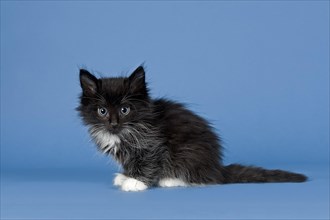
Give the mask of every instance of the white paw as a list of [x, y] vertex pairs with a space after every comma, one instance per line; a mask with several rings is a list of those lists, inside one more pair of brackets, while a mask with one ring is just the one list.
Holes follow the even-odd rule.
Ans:
[[165, 179], [161, 179], [158, 184], [160, 185], [158, 186], [165, 187], [180, 187], [187, 186], [189, 185], [180, 179], [176, 178], [163, 178]]
[[142, 182], [133, 178], [128, 178], [122, 183], [121, 188], [124, 191], [141, 191], [147, 189], [147, 185], [146, 185]]
[[116, 186], [121, 186], [123, 183], [128, 177], [120, 173], [116, 173], [115, 175], [117, 176], [114, 178], [113, 184]]

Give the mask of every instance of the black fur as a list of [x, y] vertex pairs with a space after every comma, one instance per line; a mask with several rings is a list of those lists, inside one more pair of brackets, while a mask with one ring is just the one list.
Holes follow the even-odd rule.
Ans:
[[[140, 66], [127, 78], [123, 77], [115, 78], [104, 78], [98, 79], [86, 70], [80, 70], [80, 79], [82, 92], [78, 109], [83, 120], [90, 130], [91, 135], [95, 138], [98, 134], [116, 134], [121, 141], [116, 148], [110, 148], [109, 150], [96, 140], [99, 148], [107, 149], [105, 153], [110, 154], [122, 165], [125, 175], [139, 180], [150, 186], [156, 185], [159, 180], [166, 177], [179, 178], [190, 184], [215, 184], [261, 182], [302, 182], [307, 180], [306, 176], [281, 170], [268, 170], [261, 168], [235, 164], [227, 166], [222, 165], [222, 151], [221, 140], [214, 132], [210, 124], [205, 120], [192, 112], [179, 103], [164, 99], [152, 99], [149, 95], [145, 79], [144, 68]], [[108, 115], [102, 118], [98, 113], [100, 106], [108, 110]], [[120, 112], [123, 105], [130, 108], [129, 114], [124, 115]]]

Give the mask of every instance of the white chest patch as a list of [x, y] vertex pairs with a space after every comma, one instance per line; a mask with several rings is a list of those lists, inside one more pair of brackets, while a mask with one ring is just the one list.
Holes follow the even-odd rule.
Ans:
[[180, 179], [176, 178], [164, 178], [160, 180], [159, 181], [159, 186], [164, 187], [184, 187], [189, 185]]
[[95, 130], [91, 129], [90, 134], [91, 132], [91, 135], [94, 139], [97, 144], [103, 152], [104, 153], [106, 153], [110, 151], [111, 150], [113, 150], [114, 153], [116, 153], [118, 149], [118, 146], [121, 142], [120, 138], [117, 135], [111, 134], [105, 131], [101, 130]]

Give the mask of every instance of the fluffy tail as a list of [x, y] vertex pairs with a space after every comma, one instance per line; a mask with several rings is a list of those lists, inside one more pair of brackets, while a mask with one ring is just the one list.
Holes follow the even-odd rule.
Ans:
[[226, 175], [225, 176], [225, 183], [256, 183], [279, 182], [303, 182], [307, 180], [307, 178], [305, 175], [286, 171], [280, 170], [269, 170], [258, 167], [249, 166], [245, 166], [237, 164], [232, 164], [224, 167]]

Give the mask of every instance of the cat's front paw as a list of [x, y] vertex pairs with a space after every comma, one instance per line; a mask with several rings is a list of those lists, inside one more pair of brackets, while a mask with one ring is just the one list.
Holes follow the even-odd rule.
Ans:
[[129, 178], [123, 174], [119, 173], [114, 174], [117, 176], [114, 178], [113, 184], [116, 186], [122, 186], [123, 182]]
[[124, 191], [142, 191], [148, 188], [147, 185], [140, 181], [136, 179], [132, 178], [128, 178], [122, 183], [121, 188]]

